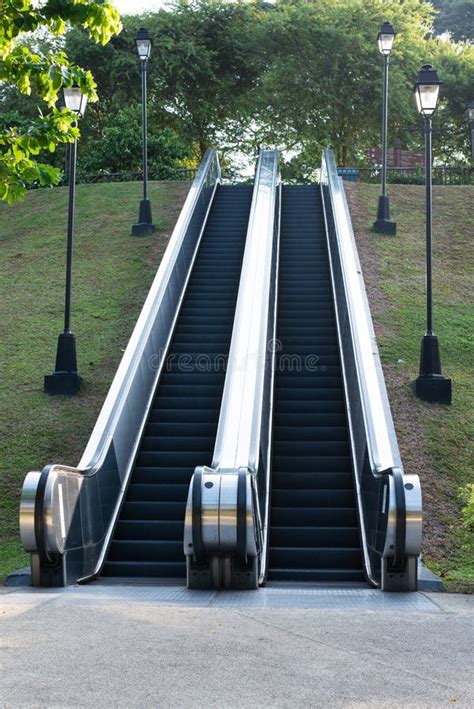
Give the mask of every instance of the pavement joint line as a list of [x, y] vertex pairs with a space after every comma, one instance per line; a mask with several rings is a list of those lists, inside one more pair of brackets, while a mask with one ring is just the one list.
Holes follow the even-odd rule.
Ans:
[[255, 622], [291, 635], [328, 648], [360, 657], [361, 653], [367, 657], [367, 659], [385, 668], [389, 668], [391, 672], [396, 671], [408, 674], [421, 680], [443, 688], [453, 692], [459, 692], [459, 689], [434, 679], [425, 676], [406, 668], [395, 667], [392, 661], [387, 662], [374, 657], [366, 651], [357, 649], [357, 651], [322, 641], [302, 633], [290, 629], [263, 619], [257, 618], [242, 611], [238, 611], [238, 615], [240, 615]]

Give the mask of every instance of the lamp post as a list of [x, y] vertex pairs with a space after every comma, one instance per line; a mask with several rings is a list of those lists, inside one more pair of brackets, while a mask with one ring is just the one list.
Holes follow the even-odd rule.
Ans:
[[[69, 190], [67, 236], [64, 330], [59, 336], [57, 345], [56, 364], [54, 373], [44, 377], [44, 391], [49, 394], [75, 395], [79, 390], [82, 381], [77, 372], [77, 364], [75, 338], [71, 331], [72, 264], [73, 248], [74, 216], [76, 169], [77, 139], [70, 144], [69, 159]], [[87, 95], [83, 94], [78, 86], [72, 86], [63, 90], [65, 106], [76, 114], [76, 123], [84, 114], [87, 103]]]
[[140, 203], [138, 224], [133, 225], [132, 230], [132, 234], [138, 236], [143, 236], [155, 233], [155, 227], [152, 222], [151, 204], [148, 195], [148, 174], [147, 151], [147, 85], [146, 80], [148, 60], [151, 52], [151, 38], [149, 33], [144, 27], [137, 31], [135, 39], [141, 67], [142, 110], [143, 152], [143, 197]]
[[415, 383], [415, 391], [418, 398], [433, 402], [450, 403], [452, 398], [451, 381], [442, 375], [438, 338], [433, 332], [432, 303], [432, 119], [437, 107], [441, 82], [436, 72], [430, 64], [422, 65], [414, 87], [414, 91], [418, 110], [424, 120], [425, 150], [425, 171], [426, 213], [425, 217], [426, 229], [426, 291], [427, 295], [426, 316], [427, 320], [426, 333], [422, 340], [419, 375]]
[[470, 132], [471, 148], [471, 160], [474, 161], [474, 101], [471, 101], [466, 108], [466, 115], [468, 120]]
[[388, 71], [389, 59], [396, 33], [390, 22], [384, 22], [378, 34], [378, 42], [379, 50], [383, 57], [383, 99], [382, 122], [382, 162], [381, 193], [378, 204], [377, 217], [373, 227], [375, 232], [392, 235], [396, 235], [396, 223], [390, 220], [390, 215], [389, 198], [386, 193], [387, 159], [387, 138], [388, 116]]

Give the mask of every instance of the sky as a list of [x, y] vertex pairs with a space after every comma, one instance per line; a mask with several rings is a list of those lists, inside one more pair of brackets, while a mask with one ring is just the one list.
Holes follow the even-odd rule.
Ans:
[[139, 14], [147, 10], [152, 10], [164, 5], [164, 0], [115, 0], [115, 4], [119, 10], [121, 14]]

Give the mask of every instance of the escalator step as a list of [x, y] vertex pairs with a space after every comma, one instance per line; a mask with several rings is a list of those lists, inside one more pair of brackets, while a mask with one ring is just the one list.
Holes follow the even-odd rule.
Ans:
[[136, 560], [130, 561], [107, 561], [102, 571], [102, 575], [106, 577], [133, 578], [155, 578], [178, 579], [184, 579], [186, 575], [185, 561], [180, 559], [179, 561], [157, 562], [145, 562]]

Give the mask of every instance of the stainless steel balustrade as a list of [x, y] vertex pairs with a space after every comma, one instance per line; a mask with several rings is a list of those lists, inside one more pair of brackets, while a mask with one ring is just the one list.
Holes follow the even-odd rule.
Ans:
[[100, 572], [127, 486], [133, 463], [164, 361], [177, 316], [214, 194], [221, 177], [219, 162], [216, 152], [208, 150], [198, 170], [140, 315], [111, 386], [85, 451], [77, 468], [60, 465], [49, 465], [41, 472], [29, 472], [24, 482], [20, 510], [20, 528], [23, 545], [32, 555], [32, 576], [34, 585], [61, 585], [93, 577]]
[[404, 474], [393, 424], [361, 269], [342, 181], [338, 176], [334, 156], [331, 150], [324, 150], [322, 160], [321, 181], [338, 330], [343, 366], [346, 399], [356, 480], [359, 514], [366, 572], [370, 581], [385, 590], [415, 590], [417, 581], [417, 558], [420, 552], [422, 515], [420, 482], [417, 475]]
[[259, 155], [230, 350], [212, 466], [197, 468], [190, 485], [185, 521], [184, 550], [187, 557], [187, 582], [189, 587], [229, 586], [255, 588], [265, 575], [268, 517], [268, 496], [269, 484], [274, 353], [271, 345], [275, 336], [275, 302], [279, 223], [279, 167], [277, 151], [262, 150]]

